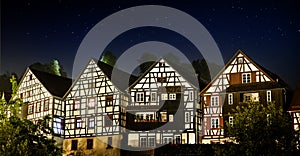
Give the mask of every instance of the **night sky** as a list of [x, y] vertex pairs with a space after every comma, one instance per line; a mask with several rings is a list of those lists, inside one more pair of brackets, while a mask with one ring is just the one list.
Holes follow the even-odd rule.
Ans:
[[[300, 63], [299, 59], [300, 39], [300, 3], [296, 1], [286, 1], [270, 2], [272, 1], [256, 2], [228, 1], [227, 3], [220, 1], [200, 2], [188, 0], [172, 2], [174, 0], [159, 1], [135, 0], [94, 1], [82, 1], [60, 0], [38, 1], [28, 0], [24, 1], [20, 0], [1, 0], [1, 55], [0, 70], [3, 74], [7, 71], [20, 74], [24, 72], [27, 66], [36, 62], [48, 62], [56, 58], [63, 65], [69, 76], [71, 75], [74, 58], [78, 48], [82, 40], [92, 27], [106, 17], [120, 10], [139, 5], [163, 5], [178, 9], [191, 15], [204, 25], [217, 43], [226, 63], [237, 50], [240, 49], [262, 66], [277, 74], [293, 88], [295, 88], [297, 82], [300, 78]], [[202, 57], [196, 54], [196, 49], [189, 41], [172, 31], [149, 27], [135, 29], [124, 33], [111, 42], [106, 49], [113, 52], [118, 56], [128, 48], [143, 41], [148, 41], [152, 40], [164, 42], [172, 45], [184, 52], [191, 61]]]

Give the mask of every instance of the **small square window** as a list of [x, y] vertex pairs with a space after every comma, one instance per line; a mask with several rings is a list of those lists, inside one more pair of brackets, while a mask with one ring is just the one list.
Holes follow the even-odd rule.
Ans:
[[243, 73], [242, 76], [242, 83], [251, 83], [251, 73]]
[[161, 100], [168, 100], [168, 94], [164, 94], [166, 93], [162, 94], [161, 95]]
[[176, 94], [175, 93], [171, 93], [170, 95], [169, 93], [169, 100], [176, 100]]
[[106, 106], [112, 106], [113, 104], [113, 95], [107, 95], [105, 98], [106, 101], [104, 102], [106, 102]]

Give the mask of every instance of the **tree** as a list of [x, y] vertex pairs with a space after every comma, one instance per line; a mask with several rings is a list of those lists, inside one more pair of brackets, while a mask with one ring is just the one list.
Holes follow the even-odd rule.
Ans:
[[[49, 127], [49, 121], [52, 119], [48, 116], [46, 116], [35, 124], [29, 120], [20, 118], [21, 112], [21, 108], [24, 104], [21, 99], [16, 97], [17, 89], [17, 84], [16, 80], [13, 75], [11, 79], [12, 89], [12, 95], [13, 99], [7, 103], [4, 99], [0, 99], [0, 151], [1, 155], [8, 156], [13, 155], [17, 156], [38, 155], [61, 155], [61, 151], [55, 144], [55, 140], [47, 137], [53, 134], [51, 127]], [[12, 114], [9, 117], [8, 114]]]
[[233, 114], [228, 114], [233, 117], [233, 126], [227, 120], [225, 123], [225, 135], [233, 142], [239, 144], [235, 146], [229, 146], [235, 150], [227, 150], [231, 152], [237, 152], [234, 154], [245, 155], [277, 155], [283, 153], [289, 155], [296, 151], [296, 143], [295, 132], [293, 128], [291, 118], [288, 113], [284, 112], [281, 106], [276, 106], [275, 103], [271, 103], [266, 106], [258, 102], [250, 102], [243, 106], [237, 106]]
[[64, 70], [63, 66], [59, 64], [58, 60], [54, 60], [56, 59], [52, 60], [51, 62], [42, 64], [43, 63], [38, 62], [34, 63], [35, 64], [30, 65], [30, 68], [45, 72], [56, 75], [60, 76], [67, 77], [67, 73]]
[[115, 55], [111, 52], [110, 51], [106, 51], [102, 56], [100, 60], [100, 61], [105, 63], [113, 67], [114, 67], [115, 64], [117, 60]]

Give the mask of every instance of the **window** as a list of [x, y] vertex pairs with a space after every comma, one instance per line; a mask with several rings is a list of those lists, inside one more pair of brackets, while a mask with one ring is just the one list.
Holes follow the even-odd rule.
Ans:
[[27, 97], [30, 97], [30, 91], [27, 91]]
[[238, 64], [242, 64], [243, 62], [243, 57], [241, 57], [237, 58], [237, 60]]
[[80, 100], [74, 100], [73, 103], [73, 109], [76, 110], [80, 109]]
[[49, 99], [45, 99], [44, 102], [44, 111], [50, 110], [49, 109]]
[[156, 102], [157, 96], [156, 92], [151, 92], [151, 102]]
[[161, 116], [161, 121], [163, 122], [167, 122], [167, 112], [160, 112]]
[[211, 128], [218, 128], [219, 124], [219, 119], [217, 118], [212, 118], [211, 121]]
[[233, 126], [233, 118], [234, 117], [230, 116], [228, 121], [231, 126]]
[[23, 96], [23, 93], [20, 93], [20, 97], [22, 100]]
[[112, 106], [113, 104], [113, 95], [107, 95], [105, 98], [105, 102], [106, 106]]
[[82, 128], [82, 119], [80, 118], [76, 118], [75, 121], [75, 128]]
[[233, 104], [233, 94], [231, 93], [229, 94], [228, 95], [228, 104], [231, 105]]
[[211, 106], [219, 106], [219, 97], [217, 96], [212, 96], [211, 99]]
[[165, 63], [164, 62], [160, 62], [159, 65], [159, 67], [164, 67], [165, 65]]
[[36, 112], [41, 112], [41, 102], [37, 102], [36, 105]]
[[251, 81], [251, 74], [249, 73], [243, 73], [242, 76], [242, 83], [250, 83]]
[[71, 150], [77, 150], [78, 142], [78, 140], [72, 140]]
[[145, 137], [141, 137], [140, 140], [140, 146], [142, 147], [146, 147], [147, 145], [147, 138]]
[[161, 94], [161, 100], [168, 100], [168, 94]]
[[175, 144], [181, 144], [181, 137], [179, 136], [175, 136]]
[[107, 148], [112, 148], [112, 137], [108, 137], [107, 146]]
[[33, 112], [33, 106], [34, 108], [33, 104], [29, 104], [28, 107], [28, 114], [32, 114]]
[[267, 93], [267, 102], [271, 102], [271, 90], [268, 90]]
[[257, 102], [259, 101], [259, 93], [246, 93], [242, 95], [244, 96], [244, 98], [243, 102], [248, 102], [252, 101]]
[[156, 146], [155, 145], [155, 138], [153, 137], [149, 137], [149, 145], [147, 146], [152, 147]]
[[158, 77], [157, 80], [157, 82], [164, 83], [168, 82], [167, 81], [167, 78], [165, 77]]
[[87, 139], [87, 149], [93, 149], [93, 139]]
[[105, 126], [108, 127], [113, 125], [113, 115], [111, 114], [107, 114], [105, 117]]
[[190, 121], [190, 112], [185, 112], [185, 123], [189, 123]]
[[95, 124], [95, 118], [94, 117], [90, 117], [89, 119], [88, 117], [88, 128], [94, 128]]
[[189, 94], [189, 100], [192, 101], [194, 100], [193, 93], [193, 91], [190, 91]]
[[172, 143], [172, 139], [173, 141], [172, 137], [165, 137], [163, 140], [164, 145], [165, 144]]
[[169, 114], [169, 122], [174, 122], [174, 118], [173, 114]]
[[53, 118], [53, 129], [54, 133], [58, 134], [62, 134], [63, 133], [62, 120], [59, 118]]
[[32, 74], [29, 75], [29, 80], [32, 80]]
[[96, 98], [88, 98], [88, 108], [95, 108], [95, 106]]
[[176, 94], [174, 93], [170, 94], [169, 95], [169, 100], [176, 100]]
[[143, 92], [140, 92], [136, 93], [136, 102], [144, 102], [144, 93]]

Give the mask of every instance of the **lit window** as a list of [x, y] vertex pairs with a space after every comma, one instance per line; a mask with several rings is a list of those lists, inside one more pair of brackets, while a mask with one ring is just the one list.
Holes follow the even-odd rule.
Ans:
[[161, 100], [168, 100], [168, 94], [161, 94]]
[[94, 128], [95, 124], [95, 118], [94, 117], [90, 117], [88, 120], [88, 127], [90, 128]]
[[231, 105], [233, 104], [233, 94], [229, 93], [231, 94], [228, 94], [228, 104]]
[[160, 112], [161, 116], [161, 121], [163, 122], [167, 122], [167, 112]]
[[112, 106], [113, 104], [113, 95], [107, 95], [105, 98], [105, 102], [106, 106]]
[[87, 139], [87, 149], [93, 149], [93, 139]]
[[176, 100], [176, 94], [174, 93], [170, 94], [169, 95], [169, 100]]
[[143, 92], [140, 92], [136, 93], [136, 102], [144, 102], [144, 93]]
[[151, 102], [156, 102], [157, 96], [156, 92], [151, 92]]
[[267, 102], [271, 102], [271, 90], [268, 90], [267, 93]]
[[246, 93], [242, 96], [244, 96], [244, 101], [242, 102], [248, 102], [252, 101], [257, 102], [259, 101], [259, 93]]
[[76, 118], [75, 121], [75, 128], [82, 128], [82, 119], [80, 118]]
[[62, 134], [63, 133], [62, 120], [59, 118], [53, 118], [53, 129], [54, 133], [58, 134]]
[[173, 114], [169, 114], [169, 122], [174, 122], [174, 118]]
[[211, 128], [218, 128], [219, 124], [219, 119], [217, 118], [212, 118], [211, 121]]
[[155, 145], [155, 138], [153, 137], [149, 137], [149, 145], [147, 146], [152, 147], [156, 146]]
[[233, 117], [231, 115], [229, 118], [229, 123], [232, 127], [233, 125]]
[[33, 105], [31, 104], [29, 105], [28, 106], [28, 114], [32, 114], [33, 112]]
[[94, 108], [95, 106], [96, 98], [88, 98], [88, 108]]
[[217, 96], [212, 96], [211, 99], [211, 106], [219, 106], [219, 97]]
[[44, 111], [50, 110], [49, 109], [49, 99], [45, 99], [44, 102]]
[[242, 76], [242, 83], [250, 83], [251, 81], [251, 74], [249, 73], [243, 73]]

